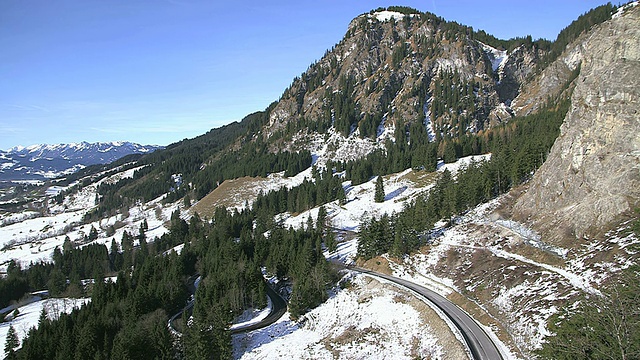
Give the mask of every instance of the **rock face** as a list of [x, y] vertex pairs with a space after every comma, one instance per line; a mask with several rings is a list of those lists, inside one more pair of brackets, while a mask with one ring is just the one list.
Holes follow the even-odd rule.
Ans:
[[527, 192], [520, 197], [514, 208], [515, 215], [532, 220], [542, 229], [546, 229], [560, 237], [570, 235], [581, 237], [591, 230], [597, 230], [621, 215], [631, 211], [640, 204], [640, 7], [634, 7], [602, 24], [579, 39], [573, 50], [581, 60], [580, 73], [576, 79], [570, 109], [561, 128], [561, 133], [552, 148], [549, 158], [535, 175]]
[[568, 46], [558, 59], [553, 62], [542, 71], [540, 75], [536, 77], [522, 87], [520, 92], [511, 103], [510, 107], [515, 114], [519, 116], [528, 115], [537, 111], [544, 106], [548, 99], [558, 97], [565, 88], [566, 84], [575, 76], [575, 72], [579, 71], [584, 49], [584, 41], [588, 33], [581, 36], [574, 42]]
[[386, 128], [389, 135], [398, 124], [423, 123], [434, 136], [456, 136], [476, 132], [511, 119], [513, 115], [509, 105], [544, 53], [532, 44], [518, 46], [510, 51], [490, 46], [475, 38], [471, 29], [459, 26], [427, 13], [401, 13], [390, 11], [377, 11], [359, 16], [352, 21], [346, 35], [334, 48], [292, 83], [269, 114], [270, 120], [263, 133], [267, 138], [285, 129], [300, 131], [298, 138], [301, 148], [311, 141], [305, 135], [314, 131], [322, 134], [331, 126], [345, 136], [355, 134], [382, 144], [385, 139], [379, 136]]

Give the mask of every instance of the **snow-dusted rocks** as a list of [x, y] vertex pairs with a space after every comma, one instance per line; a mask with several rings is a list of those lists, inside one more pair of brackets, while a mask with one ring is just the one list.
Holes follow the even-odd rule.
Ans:
[[40, 180], [57, 177], [73, 173], [89, 165], [110, 163], [124, 156], [132, 154], [144, 154], [157, 150], [160, 146], [146, 146], [128, 142], [89, 143], [82, 142], [80, 143], [49, 145], [34, 145], [26, 147], [18, 146], [5, 151], [0, 151], [0, 180], [31, 180], [36, 179]]

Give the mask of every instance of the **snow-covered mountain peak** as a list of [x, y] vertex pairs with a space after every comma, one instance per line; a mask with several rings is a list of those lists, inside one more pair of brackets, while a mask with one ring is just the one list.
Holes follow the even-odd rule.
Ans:
[[81, 151], [91, 149], [108, 149], [126, 147], [142, 152], [148, 152], [156, 149], [160, 146], [154, 145], [142, 145], [135, 143], [123, 141], [100, 142], [91, 143], [84, 141], [78, 143], [58, 144], [35, 144], [27, 146], [19, 145], [11, 148], [4, 153], [14, 154], [17, 153], [38, 153], [46, 151]]
[[125, 141], [91, 143], [84, 141], [79, 143], [59, 144], [38, 144], [27, 146], [17, 146], [5, 151], [0, 151], [0, 157], [3, 161], [0, 168], [0, 180], [15, 180], [52, 178], [73, 172], [90, 165], [110, 163], [129, 154], [143, 154], [151, 152], [161, 147], [153, 145], [142, 145]]

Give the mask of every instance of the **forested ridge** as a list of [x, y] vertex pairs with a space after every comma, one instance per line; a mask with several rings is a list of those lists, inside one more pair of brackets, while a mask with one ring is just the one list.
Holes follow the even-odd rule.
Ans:
[[[43, 358], [85, 358], [89, 353], [98, 358], [170, 358], [179, 353], [189, 358], [229, 358], [231, 349], [229, 327], [234, 315], [249, 307], [263, 307], [266, 300], [262, 268], [281, 278], [289, 278], [293, 284], [288, 306], [291, 316], [297, 317], [324, 301], [336, 278], [322, 253], [323, 246], [335, 249], [335, 239], [326, 225], [326, 212], [321, 210], [315, 220], [310, 218], [301, 229], [286, 229], [274, 221], [274, 215], [284, 212], [301, 212], [327, 202], [344, 199], [343, 180], [334, 173], [344, 169], [353, 179], [360, 166], [375, 174], [388, 174], [395, 170], [389, 157], [408, 153], [405, 142], [388, 143], [388, 153], [376, 152], [359, 162], [334, 164], [324, 169], [312, 168], [312, 180], [291, 189], [285, 188], [259, 196], [251, 208], [232, 212], [219, 208], [211, 219], [206, 221], [196, 215], [187, 222], [176, 211], [171, 219], [170, 232], [157, 239], [146, 239], [144, 222], [137, 234], [124, 233], [119, 245], [113, 240], [110, 249], [103, 245], [92, 245], [76, 248], [69, 242], [55, 252], [53, 265], [39, 264], [24, 270], [13, 267], [6, 282], [21, 285], [23, 290], [40, 288], [46, 284], [52, 295], [91, 296], [90, 304], [55, 321], [43, 319], [38, 329], [33, 331], [15, 354], [18, 359]], [[399, 256], [424, 244], [421, 236], [440, 219], [449, 217], [505, 192], [512, 186], [527, 180], [545, 158], [568, 108], [568, 100], [564, 99], [543, 111], [472, 137], [449, 141], [449, 145], [424, 142], [434, 156], [440, 148], [451, 148], [453, 158], [492, 151], [491, 162], [471, 165], [454, 180], [446, 171], [428, 196], [419, 198], [401, 214], [368, 220], [361, 227], [359, 255], [366, 258], [386, 252]], [[185, 329], [180, 346], [172, 347], [165, 319], [185, 305], [188, 298], [187, 279], [197, 272], [204, 277], [198, 288], [192, 322], [183, 325]], [[96, 278], [95, 285], [86, 288], [79, 284], [79, 279]], [[179, 244], [185, 244], [180, 254], [163, 252]], [[117, 281], [102, 282], [106, 274], [117, 274]], [[98, 235], [91, 230], [85, 239], [89, 241]]]
[[[273, 222], [273, 216], [257, 218], [260, 211], [272, 212], [261, 205], [251, 210], [231, 213], [221, 208], [210, 221], [203, 221], [196, 215], [186, 223], [176, 212], [172, 218], [169, 233], [155, 239], [147, 239], [144, 225], [136, 236], [124, 232], [120, 247], [114, 240], [110, 249], [103, 245], [92, 244], [81, 248], [66, 242], [63, 250], [57, 249], [52, 264], [36, 264], [24, 270], [15, 264], [10, 267], [9, 277], [0, 283], [14, 292], [2, 292], [8, 295], [47, 286], [53, 296], [91, 296], [91, 302], [81, 308], [52, 321], [42, 313], [38, 328], [30, 331], [20, 350], [12, 351], [9, 358], [22, 359], [170, 359], [181, 356], [191, 359], [227, 359], [231, 353], [229, 326], [234, 317], [249, 307], [261, 308], [266, 305], [265, 281], [261, 269], [291, 281], [292, 287], [289, 309], [291, 316], [297, 317], [326, 300], [328, 288], [336, 281], [334, 273], [322, 254], [323, 235], [327, 232], [325, 218], [309, 219], [307, 226], [297, 230], [284, 228]], [[184, 324], [184, 335], [176, 347], [166, 325], [167, 318], [181, 309], [189, 299], [188, 280], [195, 273], [201, 274], [202, 280], [197, 290], [192, 322]], [[165, 251], [179, 244], [185, 244], [180, 254]], [[88, 277], [96, 280], [86, 288], [79, 281]], [[104, 281], [106, 275], [117, 275], [117, 279]]]
[[[431, 190], [423, 196], [418, 196], [413, 203], [397, 214], [375, 218], [366, 219], [361, 226], [358, 248], [358, 255], [366, 259], [388, 252], [394, 256], [400, 257], [426, 243], [428, 231], [440, 220], [447, 220], [497, 196], [530, 179], [535, 171], [545, 160], [558, 134], [563, 120], [568, 110], [570, 102], [567, 97], [536, 114], [514, 119], [506, 125], [494, 128], [480, 135], [467, 137], [452, 145], [456, 157], [470, 155], [491, 153], [491, 159], [485, 162], [473, 163], [458, 173], [455, 179], [447, 169], [440, 176]], [[390, 169], [379, 167], [372, 171], [378, 174], [386, 174]], [[378, 161], [375, 154], [374, 161], [369, 166], [373, 169]], [[468, 152], [464, 148], [473, 149], [474, 145], [477, 150]]]
[[[190, 140], [184, 140], [142, 158], [135, 164], [140, 167], [131, 178], [123, 179], [114, 184], [103, 183], [98, 189], [99, 197], [97, 207], [85, 216], [86, 221], [91, 221], [115, 214], [140, 200], [147, 202], [168, 193], [165, 202], [171, 202], [181, 198], [190, 193], [195, 200], [199, 200], [225, 180], [246, 176], [265, 176], [270, 173], [284, 171], [287, 176], [294, 175], [311, 166], [311, 154], [307, 151], [291, 152], [287, 151], [275, 152], [269, 150], [270, 145], [255, 136], [266, 123], [269, 109], [246, 116], [241, 122], [237, 122], [212, 130], [206, 134]], [[171, 176], [180, 175], [184, 181], [182, 186], [178, 187]]]

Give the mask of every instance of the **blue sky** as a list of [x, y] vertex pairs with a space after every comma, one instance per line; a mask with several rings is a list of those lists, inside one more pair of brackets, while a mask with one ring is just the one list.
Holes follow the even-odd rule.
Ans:
[[604, 2], [587, 0], [535, 1], [443, 1], [368, 1], [352, 0], [282, 1], [126, 0], [1, 0], [0, 6], [0, 150], [20, 145], [126, 140], [147, 144], [165, 145], [186, 138], [191, 138], [265, 108], [279, 97], [295, 76], [299, 75], [342, 38], [351, 19], [372, 9], [394, 5], [408, 6], [484, 30], [500, 38], [531, 35], [535, 38], [555, 39], [558, 32], [581, 14]]

